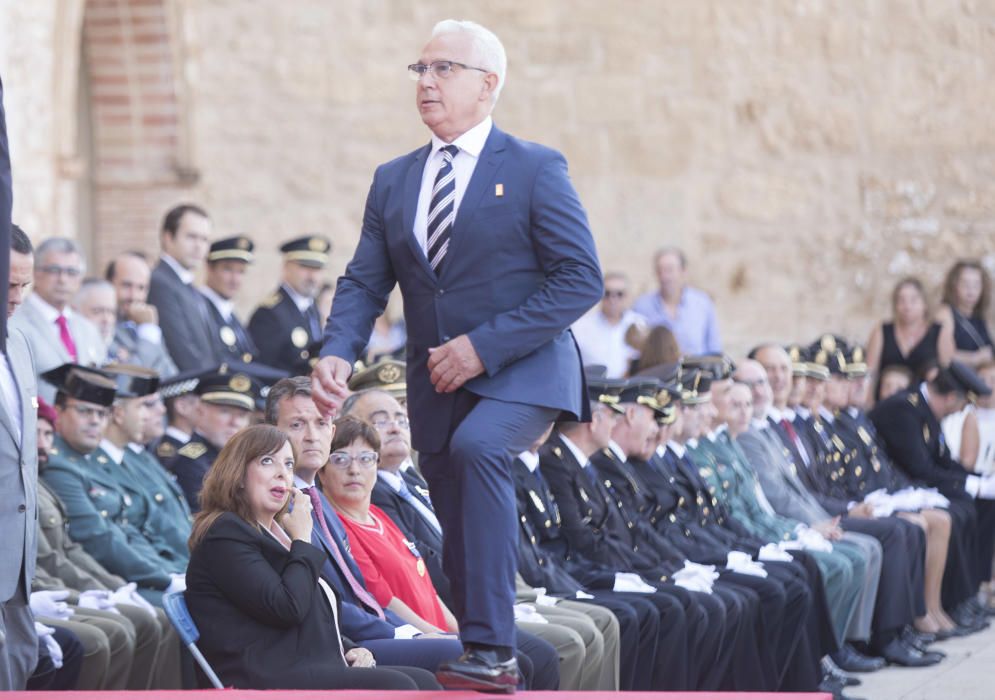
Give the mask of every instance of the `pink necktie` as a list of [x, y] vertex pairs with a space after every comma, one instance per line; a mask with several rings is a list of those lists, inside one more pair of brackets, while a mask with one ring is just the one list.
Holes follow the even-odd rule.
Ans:
[[334, 559], [356, 597], [377, 614], [381, 619], [385, 618], [383, 609], [373, 597], [358, 581], [345, 561], [337, 545], [335, 538], [331, 535], [324, 517], [317, 487], [310, 487], [303, 490], [308, 494], [310, 499], [321, 530], [328, 544]]
[[60, 339], [63, 345], [73, 362], [78, 362], [78, 356], [77, 349], [68, 327], [68, 321], [64, 315], [59, 315], [56, 320], [59, 330]]

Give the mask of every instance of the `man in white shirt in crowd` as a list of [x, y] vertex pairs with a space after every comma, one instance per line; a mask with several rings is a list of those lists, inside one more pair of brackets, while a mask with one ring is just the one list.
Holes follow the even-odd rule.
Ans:
[[585, 365], [604, 365], [607, 369], [606, 378], [621, 378], [626, 376], [631, 362], [639, 357], [639, 351], [627, 342], [627, 335], [631, 327], [635, 326], [639, 329], [645, 329], [647, 324], [644, 317], [629, 308], [629, 281], [625, 274], [618, 272], [608, 272], [604, 278], [604, 296], [602, 302], [574, 324], [572, 328]]

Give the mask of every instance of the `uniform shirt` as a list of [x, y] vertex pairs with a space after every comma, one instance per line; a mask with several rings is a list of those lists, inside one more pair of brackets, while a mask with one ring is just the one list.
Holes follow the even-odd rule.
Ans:
[[606, 367], [606, 378], [623, 378], [627, 373], [631, 362], [639, 357], [639, 352], [625, 341], [626, 332], [633, 325], [646, 325], [646, 320], [639, 314], [631, 310], [625, 311], [618, 323], [613, 323], [606, 318], [600, 308], [596, 308], [577, 321], [571, 328], [580, 349], [584, 365], [602, 365]]
[[424, 560], [409, 547], [409, 543], [399, 529], [381, 509], [371, 504], [368, 511], [374, 520], [374, 525], [361, 524], [339, 513], [339, 517], [347, 531], [353, 557], [359, 567], [368, 589], [385, 609], [395, 596], [407, 605], [424, 620], [444, 630], [448, 628], [436, 591], [428, 575]]
[[[455, 172], [455, 197], [453, 205], [454, 217], [458, 212], [461, 201], [492, 127], [492, 120], [489, 115], [483, 121], [460, 136], [451, 144], [459, 147], [459, 152], [453, 157], [452, 166]], [[444, 157], [438, 153], [447, 144], [433, 134], [430, 152], [423, 171], [420, 191], [414, 223], [414, 234], [421, 249], [427, 256], [428, 216], [435, 181], [439, 171], [443, 164]]]
[[682, 354], [686, 355], [722, 353], [722, 345], [714, 305], [708, 294], [701, 290], [686, 285], [682, 292], [675, 318], [670, 316], [658, 291], [652, 291], [638, 298], [633, 306], [633, 310], [643, 316], [651, 326], [662, 325], [668, 327], [674, 334]]

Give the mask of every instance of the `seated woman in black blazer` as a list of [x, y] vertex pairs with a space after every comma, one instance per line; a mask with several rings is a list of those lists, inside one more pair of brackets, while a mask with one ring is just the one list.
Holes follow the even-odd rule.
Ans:
[[187, 572], [186, 604], [201, 633], [199, 647], [225, 685], [250, 689], [333, 689], [337, 688], [440, 689], [431, 674], [423, 669], [400, 667], [376, 669], [373, 654], [341, 637], [338, 626], [338, 603], [331, 589], [318, 578], [325, 554], [310, 544], [312, 525], [310, 499], [293, 486], [294, 453], [285, 435], [273, 426], [257, 425], [239, 432], [226, 444], [204, 481], [199, 511], [190, 540], [191, 557]]

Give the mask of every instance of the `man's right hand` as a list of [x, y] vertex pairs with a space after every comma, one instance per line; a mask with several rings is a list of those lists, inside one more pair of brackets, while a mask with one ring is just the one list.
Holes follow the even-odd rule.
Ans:
[[344, 359], [334, 356], [327, 356], [320, 359], [312, 371], [312, 399], [319, 410], [326, 416], [335, 416], [343, 402], [351, 393], [348, 387], [348, 380], [352, 371], [352, 366]]
[[131, 304], [128, 309], [127, 315], [130, 320], [138, 325], [147, 323], [154, 325], [158, 325], [158, 315], [156, 307], [150, 304], [136, 301]]

